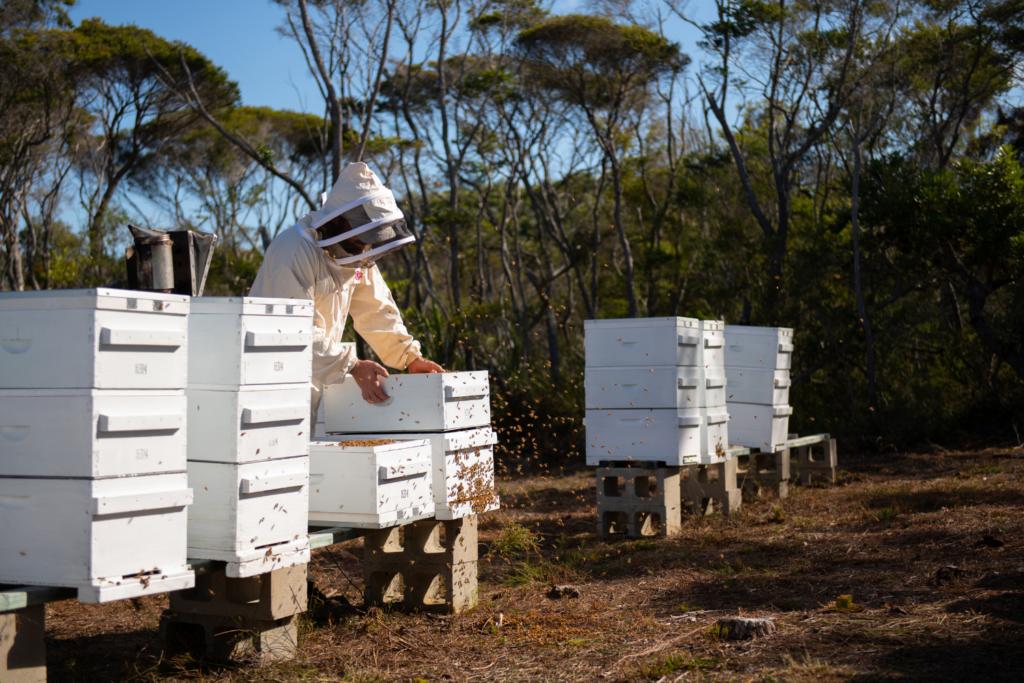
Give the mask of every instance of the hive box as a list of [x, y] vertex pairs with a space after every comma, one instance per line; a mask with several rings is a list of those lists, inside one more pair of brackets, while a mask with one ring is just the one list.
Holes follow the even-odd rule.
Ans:
[[394, 375], [380, 381], [388, 399], [372, 404], [365, 401], [355, 380], [349, 374], [341, 383], [325, 386], [324, 392], [326, 431], [333, 434], [392, 432], [452, 431], [489, 425], [491, 420], [488, 375], [486, 371]]
[[790, 378], [788, 370], [769, 370], [741, 367], [726, 367], [728, 402], [776, 405], [784, 405], [788, 403], [789, 397]]
[[585, 403], [587, 409], [603, 409], [662, 408], [685, 409], [725, 406], [726, 402], [726, 377], [724, 369], [687, 366], [659, 366], [648, 368], [626, 367], [587, 367], [585, 374]]
[[778, 406], [738, 403], [731, 403], [727, 405], [730, 416], [730, 437], [733, 444], [753, 448], [758, 448], [764, 452], [775, 452], [785, 448], [788, 436], [788, 424], [792, 409], [789, 405]]
[[701, 355], [699, 365], [704, 368], [711, 369], [725, 369], [725, 356], [724, 352], [725, 342], [725, 326], [724, 321], [712, 320], [701, 320], [700, 325], [702, 342]]
[[77, 587], [80, 602], [106, 602], [194, 587], [194, 573], [187, 568], [186, 549], [187, 508], [193, 497], [183, 473], [101, 479], [49, 479], [0, 477], [0, 583]]
[[387, 528], [403, 521], [434, 514], [434, 502], [431, 490], [432, 474], [432, 456], [430, 446], [422, 439], [400, 440], [390, 444], [366, 445], [362, 438], [355, 440], [351, 438], [334, 441], [321, 440], [310, 443], [310, 523], [314, 525], [343, 526], [358, 528]]
[[313, 304], [307, 300], [237, 297], [204, 297], [193, 299], [188, 325], [189, 342], [197, 351], [189, 360], [189, 384], [214, 385], [233, 387], [244, 385], [304, 383], [309, 381], [312, 365]]
[[185, 471], [186, 445], [186, 410], [184, 390], [157, 390], [142, 392], [134, 390], [58, 389], [0, 390], [0, 476], [58, 477], [67, 478], [100, 478]]
[[309, 458], [302, 457], [239, 464], [218, 462], [188, 462], [188, 480], [195, 492], [195, 500], [188, 513], [188, 557], [227, 561], [226, 573], [230, 577], [252, 576], [310, 561], [307, 530], [309, 494]]
[[[493, 446], [497, 443], [497, 434], [489, 427], [450, 432], [432, 433], [402, 433], [401, 439], [424, 440], [430, 445], [432, 461], [431, 486], [435, 510], [435, 518], [439, 520], [451, 520], [495, 510], [501, 506], [495, 487]], [[352, 439], [385, 439], [394, 438], [395, 434], [359, 434], [346, 437]]]
[[729, 443], [729, 419], [725, 408], [706, 409], [596, 410], [586, 410], [586, 430], [587, 434], [586, 457], [588, 465], [598, 465], [603, 461], [660, 461], [671, 467], [675, 466], [718, 463], [726, 460]]
[[0, 389], [34, 388], [181, 389], [185, 386], [187, 367], [187, 325], [190, 298], [177, 295], [109, 289], [82, 289], [0, 293]]
[[584, 324], [586, 367], [659, 366], [697, 366], [700, 362], [703, 339], [700, 322], [696, 319], [677, 317], [662, 318], [640, 318], [593, 320], [586, 320]]
[[777, 369], [790, 370], [793, 348], [793, 330], [789, 328], [776, 328], [729, 325], [724, 327], [727, 341], [725, 348], [725, 367], [745, 367], [769, 370]]
[[285, 385], [280, 384], [243, 386], [231, 391], [212, 389], [199, 389], [191, 384], [185, 392], [188, 401], [189, 427], [190, 434], [188, 460], [241, 463], [307, 455], [310, 436], [310, 391], [308, 382], [303, 384]]

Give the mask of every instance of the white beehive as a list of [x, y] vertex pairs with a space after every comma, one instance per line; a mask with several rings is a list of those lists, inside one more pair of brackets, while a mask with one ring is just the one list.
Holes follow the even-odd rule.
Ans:
[[594, 320], [584, 321], [586, 367], [657, 366], [696, 366], [700, 363], [702, 340], [700, 321], [690, 318], [671, 317], [667, 318], [641, 318]]
[[627, 367], [587, 367], [585, 374], [585, 404], [587, 409], [613, 409], [658, 408], [689, 409], [703, 407], [717, 407], [726, 405], [726, 376], [723, 369], [688, 366], [658, 366], [649, 368]]
[[209, 385], [232, 386], [268, 384], [295, 384], [309, 381], [312, 365], [313, 306], [311, 300], [238, 297], [204, 297], [194, 299], [188, 323], [189, 344], [197, 350], [189, 360], [189, 385]]
[[310, 436], [310, 391], [308, 383], [289, 385], [282, 384], [241, 386], [233, 390], [199, 389], [191, 384], [185, 392], [188, 402], [189, 439], [188, 460], [241, 463], [307, 455]]
[[[432, 479], [431, 484], [436, 520], [450, 520], [500, 509], [500, 503], [495, 486], [493, 446], [497, 443], [497, 434], [489, 427], [449, 432], [401, 433], [402, 440], [425, 440], [431, 448], [432, 460]], [[391, 439], [395, 434], [370, 434], [348, 435], [348, 439]]]
[[586, 430], [587, 434], [586, 457], [588, 465], [598, 465], [604, 461], [660, 461], [672, 466], [719, 463], [725, 460], [729, 442], [729, 417], [724, 408], [698, 409], [606, 410], [586, 410]]
[[35, 388], [184, 389], [188, 361], [187, 323], [190, 304], [187, 296], [100, 288], [96, 289], [0, 293], [0, 389]]
[[185, 472], [186, 446], [186, 409], [184, 392], [180, 390], [156, 390], [143, 392], [135, 390], [53, 389], [0, 389], [0, 476], [96, 478], [178, 472]]
[[489, 425], [491, 421], [488, 375], [486, 371], [467, 372], [393, 375], [379, 382], [389, 398], [379, 403], [369, 403], [364, 400], [359, 386], [351, 376], [346, 376], [343, 382], [324, 387], [326, 432], [335, 434], [393, 432], [450, 431]]
[[789, 370], [791, 366], [793, 347], [793, 332], [792, 328], [756, 327], [733, 325], [726, 325], [725, 332], [727, 341], [725, 349], [725, 367], [745, 367], [769, 370]]
[[297, 457], [239, 464], [235, 463], [188, 461], [189, 482], [195, 493], [195, 500], [188, 513], [188, 557], [227, 561], [227, 576], [243, 578], [310, 561], [307, 530], [309, 491], [309, 460], [307, 456]]
[[432, 477], [432, 456], [430, 447], [423, 439], [399, 440], [389, 444], [370, 445], [371, 441], [350, 438], [333, 441], [321, 440], [310, 443], [310, 523], [328, 526], [346, 526], [358, 528], [383, 528], [393, 526], [400, 521], [434, 514], [435, 508], [431, 489]]
[[727, 395], [729, 403], [744, 403], [774, 405], [788, 405], [789, 397], [790, 378], [788, 370], [766, 370], [742, 367], [730, 367], [726, 369], [727, 385]]
[[732, 444], [759, 449], [765, 452], [774, 452], [785, 448], [788, 436], [788, 426], [789, 418], [792, 414], [792, 408], [787, 405], [778, 406], [729, 402], [728, 407], [730, 418], [730, 437]]
[[194, 573], [187, 568], [186, 551], [187, 507], [193, 499], [184, 473], [100, 479], [12, 478], [0, 477], [0, 583], [77, 587], [80, 602], [106, 602], [194, 587]]

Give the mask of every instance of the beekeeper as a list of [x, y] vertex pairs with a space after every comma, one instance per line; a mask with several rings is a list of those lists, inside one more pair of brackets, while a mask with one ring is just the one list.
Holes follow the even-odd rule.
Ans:
[[364, 162], [347, 165], [318, 210], [302, 216], [297, 224], [277, 236], [266, 250], [264, 260], [248, 295], [255, 297], [298, 298], [314, 300], [313, 369], [311, 388], [311, 427], [315, 424], [324, 385], [341, 382], [346, 374], [351, 374], [361, 389], [363, 398], [371, 403], [387, 398], [378, 380], [388, 377], [387, 370], [376, 362], [358, 359], [352, 347], [343, 347], [341, 342], [347, 316], [351, 316], [355, 329], [388, 367], [415, 373], [444, 372], [439, 365], [422, 357], [419, 343], [408, 333], [389, 289], [374, 261], [415, 241], [392, 194]]

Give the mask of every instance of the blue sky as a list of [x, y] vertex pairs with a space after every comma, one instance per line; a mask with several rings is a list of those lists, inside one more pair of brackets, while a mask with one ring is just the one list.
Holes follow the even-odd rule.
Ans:
[[69, 13], [75, 24], [88, 17], [99, 17], [108, 23], [117, 25], [134, 23], [170, 40], [182, 40], [199, 50], [224, 69], [240, 85], [244, 103], [297, 110], [304, 108], [296, 89], [309, 99], [306, 105], [317, 113], [323, 105], [315, 100], [316, 89], [300, 50], [294, 42], [277, 34], [275, 29], [284, 17], [283, 9], [268, 0], [174, 0], [170, 2], [159, 2], [152, 0], [79, 0], [79, 4]]

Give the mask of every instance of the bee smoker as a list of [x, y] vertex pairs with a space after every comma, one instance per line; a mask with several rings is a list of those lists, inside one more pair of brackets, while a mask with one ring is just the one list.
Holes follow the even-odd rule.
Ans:
[[213, 250], [217, 240], [217, 235], [187, 230], [167, 231], [142, 228], [130, 224], [129, 228], [134, 238], [134, 244], [126, 248], [126, 254], [129, 289], [201, 296], [205, 285]]

